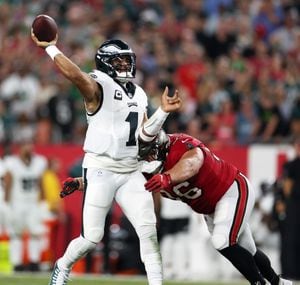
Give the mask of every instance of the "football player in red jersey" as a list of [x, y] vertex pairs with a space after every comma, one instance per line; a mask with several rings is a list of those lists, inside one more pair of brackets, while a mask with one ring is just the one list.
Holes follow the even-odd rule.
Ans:
[[[139, 148], [139, 158], [146, 161], [142, 170], [148, 180], [144, 186], [149, 192], [159, 193], [164, 197], [171, 199], [178, 199], [187, 204], [197, 213], [204, 214], [211, 237], [212, 244], [222, 255], [230, 261], [251, 284], [259, 285], [266, 284], [265, 278], [272, 285], [292, 285], [291, 281], [283, 279], [273, 270], [269, 258], [260, 250], [256, 248], [248, 222], [255, 200], [254, 190], [246, 177], [233, 165], [219, 158], [199, 140], [184, 134], [178, 134], [166, 135], [162, 130], [154, 142], [146, 144], [140, 143]], [[63, 195], [71, 194], [75, 190], [82, 189], [82, 178], [74, 178], [66, 181], [63, 187]]]
[[[159, 166], [155, 164], [156, 172], [148, 180], [145, 185], [146, 190], [159, 193], [164, 197], [171, 199], [178, 199], [187, 204], [197, 213], [205, 214], [205, 217], [213, 246], [238, 269], [251, 284], [266, 284], [265, 278], [273, 285], [285, 285], [292, 284], [291, 281], [283, 279], [273, 270], [270, 260], [263, 252], [256, 248], [248, 222], [255, 200], [254, 190], [246, 177], [233, 165], [219, 158], [199, 140], [185, 134], [165, 134], [162, 130], [156, 140], [150, 144], [140, 145], [140, 159], [155, 163], [159, 160], [163, 163]], [[152, 172], [151, 168], [147, 163], [148, 172]]]

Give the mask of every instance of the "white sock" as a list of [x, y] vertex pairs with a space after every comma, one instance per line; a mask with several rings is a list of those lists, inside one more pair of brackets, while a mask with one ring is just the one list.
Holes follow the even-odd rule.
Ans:
[[57, 261], [58, 267], [64, 270], [70, 270], [76, 261], [83, 257], [90, 251], [96, 247], [95, 243], [89, 241], [81, 236], [79, 236], [79, 237], [72, 240], [68, 246], [63, 256]]
[[35, 238], [31, 237], [29, 238], [28, 247], [28, 253], [30, 262], [38, 263], [40, 262], [41, 250], [41, 242], [39, 238]]
[[20, 237], [14, 237], [10, 239], [10, 259], [12, 264], [15, 265], [22, 265], [23, 263], [23, 242]]
[[156, 253], [144, 255], [144, 261], [145, 269], [147, 273], [147, 276], [149, 285], [161, 285], [162, 283], [163, 276], [162, 271], [162, 264], [161, 257], [159, 253], [160, 252], [154, 252]]
[[149, 285], [161, 285], [163, 280], [162, 265], [161, 254], [160, 256], [159, 245], [157, 240], [156, 225], [145, 226], [139, 227], [137, 232], [139, 236], [140, 242], [140, 246], [141, 258], [144, 264], [147, 275]]

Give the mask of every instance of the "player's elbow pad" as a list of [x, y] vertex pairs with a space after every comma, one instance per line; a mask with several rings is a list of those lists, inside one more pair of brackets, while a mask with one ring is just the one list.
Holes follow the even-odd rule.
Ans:
[[153, 115], [143, 124], [142, 128], [140, 128], [139, 133], [139, 137], [140, 137], [142, 141], [147, 142], [153, 141], [153, 140], [156, 136], [162, 127], [164, 123], [167, 118], [169, 113], [165, 112], [159, 107]]

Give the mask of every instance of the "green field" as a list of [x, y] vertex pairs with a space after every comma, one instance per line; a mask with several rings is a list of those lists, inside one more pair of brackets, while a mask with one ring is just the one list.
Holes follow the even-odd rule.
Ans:
[[[111, 277], [94, 277], [89, 275], [84, 277], [72, 277], [68, 284], [73, 285], [127, 285], [147, 285], [146, 279], [141, 277], [132, 278], [118, 277], [115, 276]], [[0, 284], [3, 285], [47, 285], [49, 280], [49, 274], [37, 274], [33, 275], [27, 274], [19, 274], [15, 275], [0, 275]], [[197, 285], [245, 285], [248, 283], [244, 282], [197, 282], [179, 281], [175, 282], [167, 281], [163, 285], [176, 285], [180, 284]]]
[[[131, 285], [146, 285], [148, 284], [145, 278], [141, 277], [134, 277], [136, 278], [128, 277], [119, 277], [115, 276], [109, 277], [96, 277], [92, 275], [87, 275], [83, 277], [82, 276], [78, 277], [72, 276], [70, 282], [69, 280], [68, 285]], [[3, 275], [2, 276], [0, 272], [0, 285], [47, 285], [49, 280], [49, 274], [25, 274]], [[233, 281], [227, 282], [223, 281], [215, 282], [204, 282], [174, 281], [165, 281], [163, 285], [184, 285], [182, 284], [191, 285], [247, 285], [248, 283], [244, 281]], [[298, 281], [295, 285], [300, 285]]]

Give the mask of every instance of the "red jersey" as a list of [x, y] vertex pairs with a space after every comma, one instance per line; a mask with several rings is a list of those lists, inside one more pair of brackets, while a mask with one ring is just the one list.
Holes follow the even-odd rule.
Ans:
[[165, 161], [163, 171], [166, 171], [172, 168], [180, 159], [184, 153], [193, 148], [198, 147], [203, 151], [204, 157], [204, 161], [202, 166], [197, 174], [186, 181], [173, 186], [172, 190], [168, 192], [164, 190], [161, 190], [161, 195], [171, 199], [179, 199], [189, 205], [195, 212], [206, 214], [210, 214], [214, 212], [217, 203], [234, 181], [239, 172], [237, 168], [231, 164], [219, 158], [215, 155], [200, 141], [190, 136], [183, 134], [171, 134], [173, 135], [168, 135], [170, 139], [170, 145], [169, 152]]

